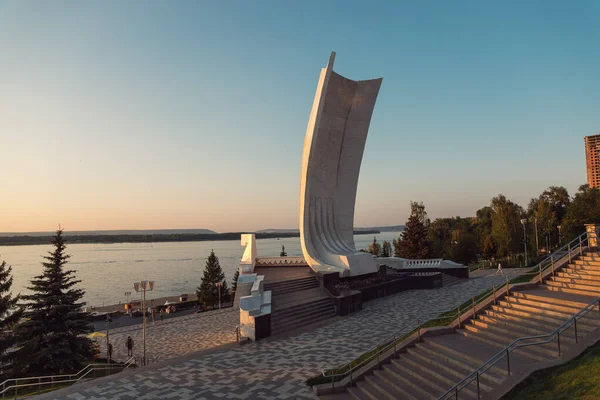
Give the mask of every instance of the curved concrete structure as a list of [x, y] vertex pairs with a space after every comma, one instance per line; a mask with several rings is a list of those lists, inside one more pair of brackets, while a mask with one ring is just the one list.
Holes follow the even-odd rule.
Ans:
[[378, 271], [376, 261], [370, 254], [358, 252], [355, 247], [353, 236], [354, 209], [360, 166], [372, 113], [382, 80], [354, 81], [343, 77], [332, 70], [336, 53], [332, 53], [328, 65], [321, 72], [311, 113], [309, 119], [303, 150], [300, 197], [300, 233], [302, 250], [306, 261], [316, 271], [338, 271], [342, 276], [359, 275]]

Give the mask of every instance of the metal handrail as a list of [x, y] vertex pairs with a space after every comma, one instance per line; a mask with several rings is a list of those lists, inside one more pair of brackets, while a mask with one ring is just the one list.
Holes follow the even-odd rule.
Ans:
[[[352, 374], [356, 370], [375, 359], [379, 360], [380, 355], [388, 351], [397, 344], [398, 340], [403, 338], [408, 334], [416, 330], [420, 338], [420, 329], [425, 325], [433, 321], [452, 317], [452, 321], [473, 308], [478, 304], [492, 296], [496, 296], [497, 290], [503, 287], [497, 288], [492, 284], [492, 289], [488, 288], [473, 298], [478, 297], [491, 291], [488, 296], [483, 297], [477, 300], [477, 302], [473, 301], [472, 305], [461, 311], [459, 304], [457, 311], [450, 315], [443, 315], [455, 310], [455, 308], [448, 310], [427, 313], [413, 320], [401, 327], [399, 331], [382, 340], [358, 357], [340, 366], [331, 368], [326, 368], [321, 371], [324, 378], [331, 378], [333, 386], [335, 383], [335, 379], [349, 375], [352, 381]], [[533, 267], [526, 273], [518, 274], [518, 276], [527, 275], [540, 274], [540, 283], [542, 278], [542, 273], [567, 256], [571, 256], [572, 251], [579, 248], [583, 249], [583, 243], [588, 241], [587, 233], [584, 233], [579, 236], [570, 242], [556, 250]], [[372, 354], [356, 365], [352, 365], [357, 359], [372, 352]], [[568, 250], [567, 254], [562, 255], [556, 259], [554, 258], [555, 254], [563, 251]], [[427, 319], [422, 322], [422, 318], [433, 313], [436, 317]], [[507, 294], [510, 283], [507, 274], [507, 281], [503, 286], [507, 287]], [[571, 248], [571, 245], [578, 242], [578, 247]], [[337, 370], [343, 372], [337, 373], [329, 373]]]
[[[450, 309], [422, 314], [422, 316], [414, 319], [404, 325], [394, 334], [387, 337], [376, 344], [369, 350], [363, 353], [363, 355], [374, 352], [372, 355], [356, 365], [352, 365], [355, 359], [337, 367], [322, 369], [322, 375], [326, 378], [331, 378], [333, 382], [336, 377], [349, 375], [352, 377], [353, 372], [361, 367], [389, 350], [397, 344], [399, 340], [412, 332], [417, 331], [417, 335], [420, 336], [420, 329], [425, 325], [433, 321], [451, 318], [453, 321], [461, 316], [466, 312], [489, 297], [485, 296], [477, 299], [477, 301], [473, 301], [471, 306], [464, 309], [460, 307], [463, 303]], [[498, 289], [495, 285], [493, 285], [472, 298], [474, 299], [484, 294], [490, 292], [490, 296], [495, 295], [496, 292], [502, 289], [501, 285]], [[327, 372], [341, 370], [345, 372], [335, 374], [331, 374]], [[507, 274], [507, 281], [503, 286], [507, 286], [510, 283]], [[435, 317], [422, 319], [430, 315], [435, 315]], [[449, 315], [443, 315], [451, 312], [453, 312]]]
[[[99, 370], [125, 369], [132, 365], [134, 361], [134, 357], [131, 357], [122, 364], [89, 364], [76, 373], [72, 374], [67, 374], [40, 376], [33, 377], [15, 378], [8, 379], [0, 383], [2, 399], [4, 399], [8, 391], [15, 390], [15, 399], [19, 388], [33, 387], [36, 386], [39, 388], [38, 393], [41, 389], [41, 386], [45, 386], [59, 384], [72, 383], [77, 382], [87, 377], [89, 374], [94, 373]], [[21, 382], [26, 382], [28, 381], [33, 381], [30, 383], [18, 383]], [[11, 381], [13, 384], [8, 385]]]
[[[559, 358], [561, 353], [560, 342], [560, 334], [572, 326], [575, 326], [575, 338], [577, 342], [576, 322], [585, 316], [597, 306], [600, 312], [600, 297], [599, 296], [576, 314], [570, 318], [549, 334], [523, 337], [516, 339], [489, 359], [452, 387], [439, 397], [438, 400], [445, 400], [451, 398], [458, 399], [458, 393], [469, 384], [476, 380], [478, 385], [477, 389], [479, 394], [479, 377], [503, 359], [507, 358], [507, 372], [510, 376], [510, 353], [519, 348], [529, 346], [547, 344], [557, 340]], [[562, 251], [566, 248], [568, 253], [563, 255], [556, 261], [550, 256], [552, 268], [555, 262], [560, 260], [566, 256], [571, 257], [571, 252], [579, 250], [582, 255], [584, 243], [589, 242], [589, 237], [586, 232], [554, 252]], [[540, 278], [540, 284], [542, 281], [542, 271], [549, 267], [541, 268], [541, 265], [546, 259], [533, 268], [539, 268]], [[523, 341], [538, 339], [542, 340], [532, 343], [522, 343]], [[578, 242], [577, 247], [571, 248], [571, 244]]]

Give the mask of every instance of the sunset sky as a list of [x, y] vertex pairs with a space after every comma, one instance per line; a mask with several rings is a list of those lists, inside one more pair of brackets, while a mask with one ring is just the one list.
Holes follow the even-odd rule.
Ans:
[[384, 78], [373, 116], [361, 169], [355, 226], [394, 225], [406, 222], [410, 200], [424, 201], [430, 217], [469, 216], [500, 192], [523, 206], [550, 185], [564, 185], [572, 193], [586, 181], [583, 136], [600, 133], [600, 1], [424, 1], [418, 2], [280, 1], [0, 1], [0, 232], [53, 230], [60, 224], [68, 230], [206, 228], [221, 232], [298, 227], [298, 196], [303, 141], [319, 74], [331, 51], [337, 51], [335, 71], [352, 79]]

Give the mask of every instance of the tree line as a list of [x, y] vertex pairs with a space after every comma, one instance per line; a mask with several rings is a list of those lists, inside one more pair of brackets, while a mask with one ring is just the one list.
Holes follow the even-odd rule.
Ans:
[[600, 189], [590, 188], [587, 184], [581, 186], [572, 198], [565, 187], [552, 186], [542, 192], [538, 197], [532, 198], [526, 208], [515, 203], [501, 194], [491, 199], [490, 204], [480, 209], [471, 217], [438, 218], [430, 222], [423, 203], [410, 202], [411, 212], [402, 235], [391, 243], [385, 241], [380, 246], [376, 240], [369, 246], [368, 252], [385, 257], [392, 255], [411, 259], [442, 258], [462, 263], [466, 265], [476, 261], [506, 259], [510, 262], [523, 259], [524, 247], [526, 242], [528, 250], [528, 264], [534, 263], [540, 255], [547, 254], [556, 248], [567, 243], [585, 231], [585, 223], [600, 223]]
[[[76, 279], [75, 271], [67, 269], [70, 256], [66, 251], [66, 244], [63, 232], [60, 228], [52, 238], [53, 249], [43, 256], [43, 273], [31, 279], [28, 289], [32, 292], [27, 295], [13, 295], [11, 290], [13, 281], [12, 268], [4, 260], [0, 264], [0, 380], [16, 377], [54, 375], [75, 373], [99, 355], [94, 344], [87, 336], [93, 330], [89, 313], [84, 310], [82, 299], [86, 292], [76, 286], [81, 282]], [[239, 272], [234, 277], [232, 290], [229, 289], [217, 256], [212, 250], [206, 262], [201, 283], [197, 290], [198, 302], [206, 308], [213, 307], [220, 301], [227, 302], [234, 296]]]

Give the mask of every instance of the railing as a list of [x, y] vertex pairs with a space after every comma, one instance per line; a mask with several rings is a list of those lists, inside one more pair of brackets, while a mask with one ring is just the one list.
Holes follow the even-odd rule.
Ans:
[[[474, 381], [476, 381], [478, 397], [480, 392], [479, 382], [480, 376], [501, 361], [506, 359], [507, 369], [507, 374], [510, 375], [510, 353], [515, 350], [521, 347], [546, 344], [553, 342], [556, 337], [558, 349], [558, 356], [561, 356], [560, 334], [569, 328], [574, 325], [575, 339], [577, 343], [577, 320], [585, 316], [597, 305], [600, 312], [600, 296], [556, 329], [556, 330], [549, 334], [519, 338], [515, 340], [479, 367], [473, 371], [465, 378], [456, 384], [440, 397], [437, 400], [444, 400], [453, 398], [457, 399], [461, 390]], [[532, 280], [542, 283], [545, 275], [549, 272], [553, 277], [555, 273], [555, 265], [559, 262], [568, 257], [568, 263], [572, 262], [573, 253], [583, 255], [584, 246], [589, 243], [589, 235], [585, 233], [560, 248], [523, 275], [538, 275]], [[532, 340], [539, 340], [534, 342], [523, 343]]]
[[[478, 399], [480, 396], [480, 376], [506, 358], [507, 376], [511, 376], [510, 365], [510, 354], [514, 351], [522, 347], [552, 343], [556, 338], [558, 357], [561, 357], [561, 352], [560, 335], [573, 325], [574, 329], [574, 337], [576, 342], [578, 342], [577, 320], [580, 320], [597, 307], [600, 313], [600, 296], [593, 301], [564, 323], [550, 334], [525, 337], [516, 339], [502, 350], [492, 357], [481, 366], [438, 398], [438, 400], [454, 399], [458, 399], [460, 391], [474, 381], [476, 381]], [[535, 342], [525, 343], [531, 340], [538, 340]]]
[[[335, 387], [335, 383], [349, 376], [351, 386], [354, 372], [376, 359], [379, 368], [381, 356], [393, 349], [395, 358], [397, 345], [413, 333], [417, 332], [417, 340], [420, 341], [420, 330], [429, 326], [436, 326], [433, 321], [448, 320], [452, 322], [458, 318], [458, 327], [462, 322], [460, 317], [464, 314], [475, 317], [477, 304], [492, 298], [496, 301], [497, 297], [510, 292], [510, 284], [522, 280], [521, 276], [536, 275], [530, 282], [535, 281], [542, 282], [543, 278], [550, 271], [554, 275], [555, 265], [566, 257], [571, 261], [573, 253], [578, 251], [581, 256], [584, 247], [588, 242], [588, 237], [585, 233], [558, 249], [535, 266], [530, 268], [527, 273], [519, 274], [516, 278], [510, 279], [506, 274], [506, 282], [498, 288], [494, 285], [473, 298], [470, 305], [461, 309], [460, 305], [455, 309], [428, 313], [411, 321], [394, 334], [381, 341], [361, 356], [341, 366], [323, 369], [322, 374], [324, 378], [331, 380], [332, 387]], [[426, 318], [430, 315], [435, 315], [435, 317]]]
[[[69, 374], [16, 378], [6, 380], [0, 384], [2, 399], [11, 398], [15, 399], [20, 395], [33, 395], [42, 393], [42, 390], [46, 391], [61, 388], [75, 383], [85, 378], [92, 379], [97, 377], [97, 371], [103, 371], [102, 376], [110, 375], [128, 368], [134, 363], [134, 358], [132, 357], [122, 364], [89, 364], [75, 374]], [[108, 373], [103, 372], [108, 370]]]
[[502, 286], [498, 288], [493, 285], [479, 295], [472, 298], [468, 306], [464, 306], [464, 303], [450, 310], [438, 311], [425, 314], [418, 318], [412, 320], [403, 326], [395, 333], [389, 336], [378, 343], [360, 357], [340, 366], [331, 368], [327, 368], [322, 371], [323, 378], [330, 379], [333, 388], [336, 383], [349, 375], [351, 384], [354, 372], [376, 359], [379, 367], [382, 355], [393, 349], [395, 357], [396, 355], [397, 345], [408, 337], [416, 332], [418, 341], [420, 338], [421, 329], [430, 326], [440, 326], [433, 323], [436, 321], [445, 321], [447, 326], [447, 324], [458, 319], [459, 326], [463, 321], [460, 317], [468, 311], [473, 309], [473, 316], [476, 305], [491, 296], [496, 297], [508, 290], [509, 280], [508, 275], [506, 275], [506, 283]]

